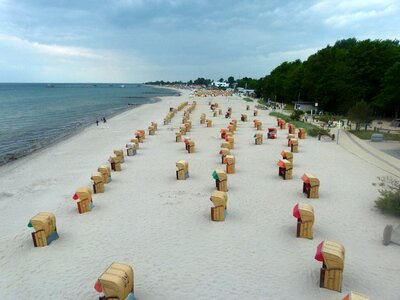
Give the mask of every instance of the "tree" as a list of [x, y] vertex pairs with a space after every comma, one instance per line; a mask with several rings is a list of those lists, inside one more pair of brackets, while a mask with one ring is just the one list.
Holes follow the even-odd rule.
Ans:
[[356, 130], [359, 130], [361, 124], [365, 124], [365, 131], [367, 128], [367, 124], [372, 121], [372, 110], [370, 106], [364, 101], [358, 101], [355, 106], [350, 109], [348, 113], [348, 119], [351, 121], [356, 123]]
[[224, 82], [224, 80], [225, 79], [221, 78], [217, 81], [222, 82]]
[[383, 87], [377, 99], [377, 105], [382, 108], [388, 108], [393, 111], [396, 119], [399, 117], [400, 107], [400, 62], [396, 62], [393, 66], [389, 68], [385, 74], [383, 81]]
[[227, 81], [231, 87], [232, 87], [235, 82], [235, 80], [233, 76], [229, 76], [231, 77], [228, 77]]

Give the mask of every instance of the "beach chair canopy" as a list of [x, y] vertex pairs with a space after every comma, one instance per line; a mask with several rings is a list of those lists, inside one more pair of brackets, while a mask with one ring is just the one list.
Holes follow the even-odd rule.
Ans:
[[210, 199], [213, 203], [215, 207], [222, 206], [225, 208], [226, 208], [227, 198], [227, 194], [226, 192], [218, 191], [214, 191], [212, 194]]
[[127, 143], [126, 146], [127, 149], [134, 149], [136, 146], [136, 144], [131, 142], [129, 143]]
[[255, 138], [262, 138], [263, 136], [263, 132], [261, 131], [256, 131], [255, 136]]
[[281, 153], [282, 158], [285, 159], [293, 158], [293, 154], [292, 152], [283, 150]]
[[295, 205], [293, 209], [293, 216], [298, 219], [301, 219], [301, 221], [306, 222], [314, 222], [314, 211], [312, 206], [306, 203], [299, 203]]
[[283, 160], [279, 160], [277, 164], [280, 168], [283, 168], [288, 170], [292, 168], [292, 166], [291, 162], [285, 159], [281, 159]]
[[228, 148], [221, 148], [219, 153], [222, 155], [226, 155], [230, 154], [230, 149]]
[[103, 176], [101, 172], [93, 172], [91, 178], [92, 181], [93, 179], [94, 183], [99, 183], [103, 182]]
[[134, 276], [134, 271], [132, 267], [126, 264], [118, 263], [113, 263], [99, 278], [95, 285], [95, 289], [99, 292], [103, 292], [107, 299], [126, 299], [130, 293], [134, 291], [134, 281], [133, 274]]
[[316, 260], [323, 262], [328, 269], [336, 269], [343, 270], [344, 268], [345, 249], [342, 244], [329, 240], [325, 240], [318, 245], [315, 257]]
[[107, 165], [100, 165], [98, 169], [98, 171], [104, 175], [105, 175], [109, 176], [111, 172], [111, 168]]
[[298, 140], [295, 138], [291, 138], [289, 142], [291, 144], [289, 145], [294, 145], [294, 146], [298, 145]]
[[234, 164], [235, 162], [235, 157], [232, 155], [226, 155], [225, 159], [226, 163], [230, 165], [230, 164]]
[[111, 155], [109, 160], [111, 164], [112, 163], [120, 163], [121, 159], [120, 156], [115, 155]]
[[309, 173], [304, 173], [301, 178], [302, 179], [304, 183], [306, 183], [310, 184], [311, 187], [318, 186], [320, 185], [320, 183], [319, 179], [315, 177]]
[[123, 149], [116, 149], [115, 151], [114, 149], [114, 154], [116, 154], [118, 156], [123, 156]]
[[80, 199], [82, 201], [87, 200], [91, 200], [92, 198], [91, 194], [92, 196], [91, 190], [87, 187], [81, 187], [77, 189], [73, 197], [74, 200], [76, 200]]
[[44, 231], [47, 237], [48, 236], [53, 232], [55, 231], [56, 227], [56, 221], [55, 216], [53, 213], [47, 212], [40, 212], [32, 218], [30, 220], [28, 227], [33, 227], [35, 231], [44, 230]]
[[176, 166], [178, 169], [179, 170], [184, 170], [186, 173], [188, 170], [188, 162], [184, 160], [178, 160], [180, 161], [176, 162]]
[[227, 180], [227, 175], [225, 171], [221, 169], [216, 169], [213, 173], [213, 178], [216, 180], [222, 181]]

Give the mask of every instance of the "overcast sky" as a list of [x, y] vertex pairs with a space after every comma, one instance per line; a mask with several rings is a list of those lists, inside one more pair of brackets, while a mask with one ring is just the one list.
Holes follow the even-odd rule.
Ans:
[[0, 0], [0, 82], [143, 82], [153, 80], [186, 80], [204, 77], [218, 80], [232, 75], [236, 78], [247, 77], [259, 78], [266, 75], [283, 61], [299, 59], [303, 60], [320, 49], [338, 40], [353, 37], [360, 39], [400, 39], [400, 0], [246, 0], [113, 0]]

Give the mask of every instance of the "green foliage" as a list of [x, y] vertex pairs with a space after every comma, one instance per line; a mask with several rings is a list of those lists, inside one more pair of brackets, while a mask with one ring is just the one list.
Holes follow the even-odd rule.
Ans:
[[291, 119], [296, 121], [300, 121], [301, 117], [304, 115], [304, 111], [300, 110], [294, 110], [290, 116]]
[[351, 121], [356, 123], [356, 130], [359, 130], [360, 126], [360, 124], [366, 124], [372, 121], [373, 120], [371, 107], [364, 101], [359, 101], [361, 102], [357, 102], [355, 106], [351, 107], [348, 113], [348, 119]]
[[278, 118], [280, 118], [284, 120], [288, 123], [294, 124], [297, 128], [304, 128], [309, 136], [311, 136], [316, 137], [321, 130], [320, 128], [316, 126], [309, 123], [302, 122], [300, 121], [296, 121], [292, 119], [288, 116], [284, 114], [277, 112], [270, 112], [269, 115], [274, 116]]
[[253, 99], [246, 97], [242, 99], [245, 101], [248, 102], [253, 102]]
[[375, 102], [377, 106], [381, 108], [390, 107], [394, 109], [394, 114], [395, 118], [399, 118], [400, 106], [400, 62], [397, 62], [389, 68], [385, 74], [382, 85], [383, 87]]
[[380, 194], [378, 198], [375, 202], [375, 206], [383, 213], [397, 215], [395, 216], [400, 216], [400, 181], [392, 177], [387, 176], [385, 177], [378, 177], [379, 183], [373, 183], [374, 186], [379, 186], [378, 190]]
[[312, 55], [305, 61], [284, 62], [273, 70], [270, 74], [260, 80], [262, 96], [280, 102], [289, 103], [298, 99], [306, 101], [319, 102], [319, 109], [330, 112], [344, 114], [355, 105], [355, 99], [361, 99], [370, 104], [377, 114], [399, 115], [400, 111], [399, 89], [400, 85], [400, 48], [399, 41], [381, 40], [370, 40], [358, 41], [353, 38], [336, 42], [334, 46], [328, 46]]
[[212, 81], [209, 79], [202, 78], [198, 78], [192, 83], [202, 85], [207, 85], [211, 84]]

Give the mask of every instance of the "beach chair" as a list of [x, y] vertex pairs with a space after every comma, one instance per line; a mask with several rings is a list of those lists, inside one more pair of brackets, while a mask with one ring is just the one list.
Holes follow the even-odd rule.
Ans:
[[214, 221], [224, 221], [226, 217], [227, 203], [227, 193], [222, 191], [214, 191], [210, 198], [210, 200], [213, 204], [215, 206], [211, 208], [211, 220]]
[[191, 121], [189, 120], [187, 120], [184, 125], [185, 125], [186, 128], [186, 132], [190, 132], [191, 128], [192, 128], [191, 123]]
[[184, 160], [179, 160], [181, 161], [176, 162], [177, 171], [176, 172], [176, 176], [177, 180], [185, 180], [189, 177], [188, 166], [188, 162]]
[[224, 141], [223, 143], [222, 141], [221, 148], [226, 148], [230, 149], [230, 146], [228, 142]]
[[235, 173], [235, 157], [232, 155], [226, 155], [224, 162], [225, 162], [226, 166], [226, 172], [227, 174], [231, 174]]
[[229, 147], [228, 148], [232, 150], [233, 148], [234, 150], [234, 137], [232, 136], [227, 136], [227, 139]]
[[175, 137], [176, 142], [181, 142], [182, 140], [182, 133], [180, 132], [176, 132], [175, 135], [176, 139]]
[[136, 138], [134, 138], [130, 140], [130, 142], [135, 144], [135, 148], [136, 150], [139, 149], [139, 140]]
[[205, 112], [204, 114], [203, 112], [200, 117], [200, 124], [205, 124], [206, 116]]
[[186, 135], [186, 126], [182, 125], [184, 126], [180, 126], [180, 131], [181, 135]]
[[151, 122], [151, 124], [157, 132], [158, 129], [158, 124], [155, 122]]
[[279, 118], [277, 118], [277, 126], [280, 127], [281, 123], [281, 119]]
[[280, 129], [286, 129], [286, 122], [285, 121], [281, 119], [280, 122]]
[[282, 158], [288, 160], [293, 166], [293, 154], [292, 152], [283, 150], [281, 153]]
[[221, 156], [222, 164], [225, 164], [225, 159], [226, 155], [229, 155], [230, 153], [230, 149], [228, 148], [221, 148], [219, 153]]
[[188, 154], [189, 153], [194, 153], [195, 151], [195, 142], [193, 140], [189, 140], [187, 147]]
[[132, 156], [136, 155], [136, 144], [131, 142], [126, 144], [126, 150], [127, 156]]
[[250, 110], [250, 105], [246, 105], [246, 110]]
[[145, 138], [145, 131], [143, 130], [137, 130], [135, 134], [135, 138], [137, 138], [139, 142], [139, 143], [143, 143]]
[[258, 120], [257, 119], [256, 126], [257, 131], [258, 130], [262, 130], [262, 122]]
[[254, 135], [255, 140], [255, 144], [257, 145], [261, 145], [263, 142], [263, 135], [262, 131], [257, 131]]
[[287, 135], [287, 139], [288, 143], [287, 141], [287, 146], [290, 147], [291, 143], [290, 145], [290, 140], [295, 138], [297, 137], [293, 134], [289, 134]]
[[134, 292], [134, 271], [132, 267], [127, 264], [114, 262], [103, 272], [96, 282], [94, 287], [97, 292], [105, 294], [103, 296], [98, 299], [106, 299], [133, 300], [135, 299]]
[[247, 114], [241, 114], [241, 121], [243, 122], [247, 122]]
[[153, 126], [149, 126], [148, 129], [148, 134], [151, 135], [155, 135], [155, 127]]
[[299, 128], [298, 131], [298, 138], [301, 139], [305, 139], [306, 137], [306, 130], [303, 128]]
[[212, 127], [212, 120], [210, 119], [206, 119], [207, 128], [208, 127]]
[[82, 187], [77, 189], [73, 197], [74, 200], [77, 201], [78, 212], [81, 214], [84, 213], [91, 211], [94, 206], [93, 203], [92, 198], [92, 194], [89, 188], [87, 187]]
[[292, 168], [293, 170], [292, 164], [290, 161], [283, 159], [281, 160], [279, 160], [277, 164], [279, 167], [279, 172], [278, 174], [285, 180], [293, 179], [292, 178]]
[[319, 179], [315, 177], [309, 173], [304, 173], [302, 177], [301, 178], [303, 182], [303, 193], [307, 195], [307, 198], [312, 198], [316, 199], [319, 198], [319, 189], [320, 183]]
[[295, 138], [293, 138], [289, 140], [289, 143], [291, 148], [291, 152], [296, 153], [298, 153], [298, 140]]
[[227, 130], [225, 129], [221, 129], [220, 131], [220, 135], [221, 139], [225, 139], [226, 134]]
[[106, 184], [110, 182], [111, 182], [111, 167], [107, 165], [100, 165], [98, 168], [98, 172], [100, 172], [102, 174], [104, 183]]
[[120, 163], [124, 163], [124, 153], [123, 149], [116, 149], [115, 151], [114, 149], [114, 154], [119, 158], [120, 162]]
[[268, 139], [276, 139], [277, 137], [277, 132], [276, 128], [268, 128], [268, 132], [267, 135]]
[[329, 240], [325, 240], [318, 245], [316, 254], [315, 259], [323, 263], [322, 267], [320, 270], [320, 287], [325, 288], [336, 291], [341, 292], [343, 275], [345, 254], [345, 250], [342, 244]]
[[212, 175], [216, 182], [216, 187], [218, 191], [226, 192], [228, 191], [227, 182], [227, 176], [226, 172], [221, 169], [216, 169], [213, 173]]
[[297, 226], [296, 237], [299, 238], [305, 238], [312, 239], [313, 237], [314, 212], [314, 210], [312, 206], [308, 204], [304, 203], [299, 203], [294, 206], [293, 211], [293, 216], [298, 219], [297, 220]]
[[35, 232], [32, 232], [32, 238], [34, 247], [42, 247], [50, 245], [51, 242], [59, 238], [57, 231], [56, 224], [56, 219], [54, 214], [49, 212], [41, 212], [31, 218], [28, 224], [28, 228], [34, 228]]
[[253, 115], [254, 116], [258, 116], [258, 111], [259, 110], [255, 109]]
[[109, 161], [111, 165], [111, 169], [114, 171], [121, 171], [121, 166], [120, 159], [119, 157], [115, 155], [111, 155], [109, 159]]
[[91, 179], [93, 182], [93, 191], [95, 194], [98, 193], [103, 193], [104, 191], [104, 186], [105, 182], [102, 173], [98, 172], [93, 172], [95, 173], [92, 173]]

